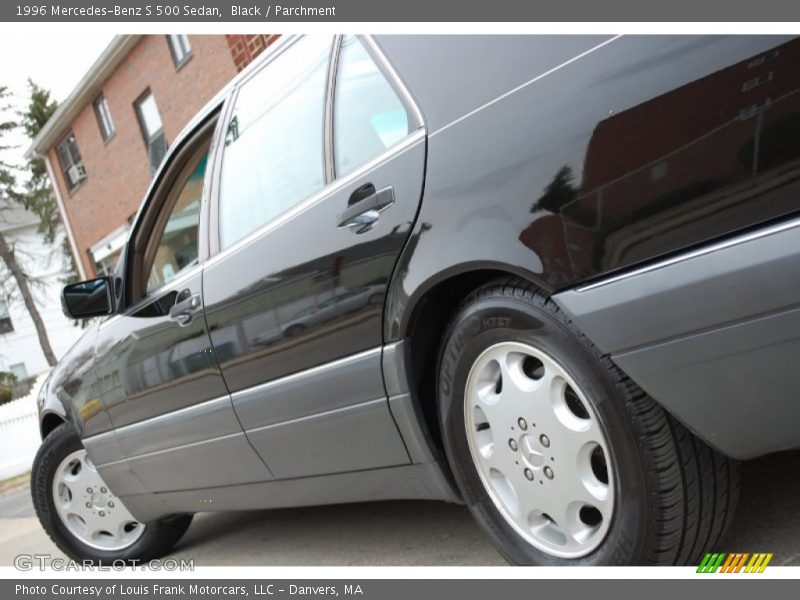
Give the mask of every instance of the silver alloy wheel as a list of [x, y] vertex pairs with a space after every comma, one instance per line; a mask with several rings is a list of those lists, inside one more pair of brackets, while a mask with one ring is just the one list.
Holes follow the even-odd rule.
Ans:
[[564, 558], [577, 558], [590, 553], [602, 542], [609, 528], [614, 509], [614, 482], [608, 445], [597, 415], [583, 392], [564, 368], [548, 354], [527, 344], [506, 342], [491, 346], [478, 357], [468, 375], [465, 398], [465, 423], [470, 451], [483, 484], [493, 502], [509, 524], [528, 542], [545, 553]]
[[114, 496], [103, 481], [83, 448], [70, 454], [62, 460], [57, 469], [53, 482], [52, 490], [55, 507], [62, 522], [71, 534], [84, 543], [96, 549], [112, 551], [125, 549], [135, 543], [144, 532], [145, 525], [136, 521], [121, 501]]

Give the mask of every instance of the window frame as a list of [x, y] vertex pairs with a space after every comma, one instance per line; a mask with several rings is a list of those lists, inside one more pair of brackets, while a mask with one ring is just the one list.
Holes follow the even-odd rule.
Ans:
[[[166, 187], [167, 189], [161, 192], [163, 199], [149, 232], [142, 256], [141, 275], [145, 278], [138, 283], [142, 292], [142, 298], [152, 297], [159, 290], [167, 287], [173, 282], [194, 269], [200, 261], [200, 228], [198, 220], [197, 242], [198, 246], [197, 251], [198, 256], [197, 263], [188, 268], [178, 272], [172, 279], [151, 290], [147, 290], [148, 283], [163, 236], [177, 202], [191, 174], [189, 167], [204, 154], [210, 154], [211, 146], [211, 140], [201, 134], [183, 156], [177, 171]], [[204, 193], [201, 189], [201, 204]]]
[[[188, 34], [169, 34], [165, 35], [175, 69], [178, 71], [193, 57], [193, 53]], [[178, 50], [176, 47], [174, 38], [181, 38], [181, 41], [185, 41], [186, 49], [186, 53], [181, 56], [178, 55]]]
[[[95, 114], [101, 134], [103, 140], [106, 144], [112, 140], [116, 134], [116, 130], [107, 99], [102, 91], [93, 102], [93, 106]], [[109, 130], [106, 130], [106, 119]]]
[[[409, 121], [409, 131], [405, 136], [375, 156], [388, 152], [419, 129], [424, 127], [424, 119], [418, 106], [397, 73], [377, 46], [371, 36], [359, 35], [352, 35], [360, 42], [378, 70], [395, 93], [398, 99], [406, 110]], [[341, 57], [342, 41], [347, 35], [336, 35], [335, 51], [329, 69], [331, 76], [326, 93], [330, 107], [325, 116], [326, 136], [326, 161], [330, 159], [330, 178], [329, 183], [340, 177], [336, 172], [335, 130], [334, 121], [337, 95], [336, 88]], [[366, 164], [376, 158], [372, 157]], [[346, 172], [340, 176], [347, 176]]]
[[[129, 240], [125, 248], [125, 253], [120, 262], [124, 262], [123, 296], [121, 314], [126, 315], [134, 313], [176, 287], [202, 267], [208, 256], [208, 207], [213, 181], [211, 174], [219, 152], [217, 148], [223, 116], [229, 108], [231, 96], [227, 96], [211, 109], [190, 132], [180, 138], [175, 147], [168, 150], [164, 163], [156, 174], [142, 206], [133, 223]], [[203, 185], [198, 233], [198, 262], [158, 288], [147, 292], [144, 268], [145, 254], [158, 226], [159, 217], [171, 210], [170, 199], [174, 197], [175, 187], [187, 164], [199, 149], [209, 142], [207, 163]]]
[[[210, 202], [209, 241], [210, 259], [234, 253], [236, 249], [261, 235], [265, 232], [330, 195], [341, 182], [357, 178], [365, 167], [369, 169], [398, 151], [421, 131], [426, 135], [426, 123], [422, 111], [395, 69], [371, 35], [357, 35], [379, 70], [389, 83], [408, 112], [412, 127], [404, 138], [374, 157], [368, 162], [338, 178], [334, 173], [333, 134], [333, 114], [336, 74], [343, 35], [337, 33], [334, 37], [328, 59], [323, 120], [323, 153], [325, 182], [322, 188], [290, 209], [275, 216], [226, 248], [221, 249], [219, 222], [219, 194], [222, 158], [226, 149], [222, 143], [215, 159], [219, 162], [214, 167], [214, 178]], [[235, 83], [226, 113], [221, 118], [221, 132], [226, 131], [231, 119], [238, 92], [252, 78], [263, 70], [268, 68], [273, 61], [292, 47], [304, 35], [296, 35], [271, 46], [245, 71], [246, 75]]]
[[[67, 187], [68, 192], [70, 196], [78, 189], [79, 189], [88, 176], [77, 142], [77, 138], [71, 128], [60, 140], [55, 146], [56, 156], [61, 172], [62, 177]], [[80, 159], [76, 164], [71, 152], [67, 151], [70, 161], [70, 165], [64, 165], [62, 158], [61, 146], [66, 143], [70, 136], [74, 138], [75, 149]], [[71, 167], [77, 167], [82, 170], [82, 178], [74, 184], [72, 182], [68, 172]]]
[[[169, 149], [169, 144], [166, 137], [163, 120], [157, 102], [157, 100], [149, 85], [133, 102], [134, 111], [136, 115], [140, 130], [147, 154], [147, 162], [153, 176], [159, 167], [151, 165], [150, 160], [150, 151], [152, 143], [163, 136], [165, 148], [165, 156]], [[141, 109], [141, 105], [148, 97], [152, 97], [154, 103], [161, 123], [161, 127], [154, 135], [149, 135]]]

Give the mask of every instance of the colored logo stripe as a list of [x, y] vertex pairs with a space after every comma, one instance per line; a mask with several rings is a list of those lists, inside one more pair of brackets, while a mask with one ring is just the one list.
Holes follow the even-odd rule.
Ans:
[[703, 559], [697, 569], [697, 573], [715, 573], [718, 571], [721, 573], [763, 573], [773, 556], [773, 553], [729, 553], [706, 553]]

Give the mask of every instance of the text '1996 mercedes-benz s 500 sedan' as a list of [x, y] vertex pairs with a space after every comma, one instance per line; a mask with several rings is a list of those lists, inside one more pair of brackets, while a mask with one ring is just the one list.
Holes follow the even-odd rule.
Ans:
[[431, 499], [465, 504], [508, 562], [539, 565], [690, 564], [721, 543], [736, 508], [741, 460], [800, 446], [800, 367], [800, 39], [769, 36], [498, 36], [326, 36], [283, 38], [218, 94], [171, 145], [139, 211], [114, 275], [66, 286], [63, 307], [72, 318], [98, 317], [53, 371], [39, 396], [43, 444], [33, 467], [32, 493], [41, 523], [65, 554], [95, 561], [146, 559], [166, 553], [188, 528], [192, 513], [394, 499]]

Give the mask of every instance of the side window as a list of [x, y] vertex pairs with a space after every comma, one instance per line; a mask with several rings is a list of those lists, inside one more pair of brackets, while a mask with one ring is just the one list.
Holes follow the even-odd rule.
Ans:
[[188, 162], [167, 199], [168, 213], [165, 218], [160, 219], [155, 230], [159, 232], [158, 242], [149, 246], [146, 257], [147, 265], [146, 293], [150, 293], [176, 277], [182, 271], [196, 264], [198, 260], [198, 232], [203, 185], [208, 153], [208, 142]]
[[225, 248], [317, 191], [325, 184], [323, 143], [325, 91], [327, 68], [332, 40], [328, 37], [305, 37], [298, 41], [243, 84], [236, 99], [231, 120], [226, 134], [219, 193], [219, 214], [220, 246]]
[[337, 177], [343, 175], [364, 163], [407, 136], [410, 131], [410, 118], [407, 110], [392, 86], [380, 70], [360, 40], [354, 36], [345, 36], [342, 41], [337, 70], [333, 114], [333, 129], [335, 168]]

